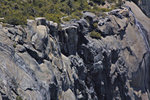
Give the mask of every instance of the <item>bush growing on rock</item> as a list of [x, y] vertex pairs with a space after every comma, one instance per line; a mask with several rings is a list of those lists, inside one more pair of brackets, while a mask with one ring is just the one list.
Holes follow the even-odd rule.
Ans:
[[24, 100], [19, 96], [18, 97], [17, 95], [16, 100]]
[[98, 39], [101, 39], [102, 36], [100, 35], [101, 34], [95, 31], [91, 31], [93, 32], [90, 32], [90, 37]]
[[98, 24], [96, 21], [93, 25], [94, 29], [97, 28]]

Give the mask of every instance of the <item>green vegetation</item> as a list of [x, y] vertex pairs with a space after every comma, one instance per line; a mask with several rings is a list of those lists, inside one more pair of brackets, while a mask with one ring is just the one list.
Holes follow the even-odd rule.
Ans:
[[[90, 4], [91, 3], [94, 5], [90, 5], [87, 1], [88, 0], [0, 0], [0, 18], [4, 18], [5, 19], [0, 19], [1, 22], [10, 23], [8, 24], [18, 25], [18, 24], [22, 25], [26, 24], [26, 19], [33, 19], [36, 17], [46, 17], [46, 19], [51, 20], [55, 22], [60, 23], [61, 21], [60, 19], [65, 16], [69, 16], [68, 18], [64, 19], [65, 21], [69, 20], [73, 18], [76, 19], [78, 19], [82, 16], [81, 11], [90, 11], [94, 13], [105, 12], [112, 10], [110, 9], [105, 8], [101, 8], [97, 5], [104, 3], [104, 0], [90, 0]], [[109, 0], [107, 1], [111, 1], [113, 0]]]
[[79, 11], [75, 11], [77, 12], [73, 12], [70, 16], [65, 16], [67, 17], [63, 18], [63, 21], [70, 21], [71, 19], [75, 19], [79, 20], [82, 16], [82, 13]]
[[90, 0], [92, 1], [99, 4], [104, 4], [105, 0]]
[[16, 48], [16, 43], [15, 44], [14, 42], [13, 47]]
[[24, 100], [20, 97], [22, 96], [18, 96], [17, 95], [16, 100]]
[[118, 0], [118, 3], [116, 3], [116, 6], [121, 7], [122, 3], [123, 3], [122, 0]]
[[96, 29], [98, 25], [98, 23], [97, 22], [93, 23], [94, 30], [95, 29]]
[[100, 35], [101, 34], [95, 31], [91, 31], [93, 32], [90, 32], [90, 37], [98, 39], [101, 39], [102, 36]]

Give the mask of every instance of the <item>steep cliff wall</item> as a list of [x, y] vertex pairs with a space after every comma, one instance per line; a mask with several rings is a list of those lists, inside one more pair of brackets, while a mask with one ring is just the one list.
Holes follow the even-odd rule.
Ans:
[[141, 0], [139, 3], [139, 5], [144, 12], [145, 12], [148, 17], [150, 17], [150, 0]]
[[[27, 26], [24, 27], [20, 26], [0, 26], [0, 99], [5, 100], [69, 100], [146, 100], [150, 99], [149, 94], [150, 84], [150, 56], [149, 41], [150, 31], [149, 29], [150, 25], [148, 24], [150, 21], [140, 18], [139, 14], [148, 19], [134, 3], [128, 2], [121, 8], [107, 13], [105, 17], [95, 15], [91, 13], [87, 12], [83, 14], [83, 18], [79, 20], [73, 20], [59, 25], [51, 21], [49, 21], [44, 18], [37, 18], [34, 20], [28, 20]], [[89, 37], [92, 32], [98, 33], [100, 37]], [[138, 14], [135, 9], [139, 9]]]

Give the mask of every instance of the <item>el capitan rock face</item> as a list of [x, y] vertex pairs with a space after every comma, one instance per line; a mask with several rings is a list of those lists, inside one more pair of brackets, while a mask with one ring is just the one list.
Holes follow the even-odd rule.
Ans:
[[[34, 20], [28, 20], [27, 27], [15, 26], [10, 26], [4, 27], [0, 26], [0, 99], [5, 100], [15, 100], [19, 98], [25, 100], [149, 100], [150, 78], [150, 57], [149, 40], [150, 34], [149, 25], [150, 21], [133, 2], [126, 2], [125, 5], [120, 8], [107, 13], [105, 17], [97, 16], [91, 13], [86, 13], [86, 16], [92, 15], [90, 24], [87, 19], [73, 20], [67, 23], [61, 24], [61, 30], [58, 24], [51, 21], [48, 21], [44, 18], [37, 18]], [[90, 38], [90, 31], [96, 31], [102, 35], [101, 39]], [[97, 26], [92, 25], [97, 22]], [[142, 21], [143, 16], [146, 20]], [[137, 14], [137, 8], [139, 11]]]

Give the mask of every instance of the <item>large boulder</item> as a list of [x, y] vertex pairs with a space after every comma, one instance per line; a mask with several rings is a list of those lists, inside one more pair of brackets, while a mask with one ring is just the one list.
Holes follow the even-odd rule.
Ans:
[[65, 91], [62, 98], [64, 98], [61, 100], [76, 100], [75, 96], [71, 90], [69, 89], [66, 91]]
[[42, 52], [42, 51], [46, 49], [47, 44], [48, 40], [48, 32], [49, 32], [47, 27], [43, 25], [41, 25], [37, 26], [37, 27], [35, 35], [32, 36], [32, 41], [34, 45], [37, 50]]
[[83, 16], [85, 20], [86, 19], [89, 23], [93, 24], [92, 23], [96, 21], [96, 17], [97, 18], [95, 14], [90, 12], [83, 12]]

